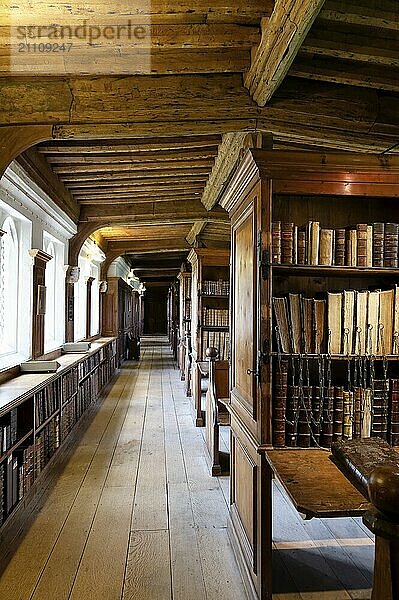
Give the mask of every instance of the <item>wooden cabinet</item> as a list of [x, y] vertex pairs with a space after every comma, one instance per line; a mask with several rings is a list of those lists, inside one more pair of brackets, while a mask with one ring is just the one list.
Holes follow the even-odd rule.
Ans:
[[[341, 293], [345, 290], [387, 290], [394, 287], [399, 273], [398, 268], [308, 264], [295, 265], [296, 257], [292, 257], [291, 264], [272, 264], [273, 223], [294, 225], [294, 241], [299, 228], [311, 222], [319, 223], [321, 229], [352, 228], [358, 224], [398, 223], [397, 199], [399, 192], [399, 158], [343, 154], [329, 154], [248, 150], [244, 156], [220, 202], [228, 212], [232, 222], [231, 273], [231, 384], [230, 403], [232, 438], [231, 508], [229, 530], [250, 597], [265, 600], [272, 599], [271, 546], [271, 477], [267, 451], [276, 441], [276, 427], [292, 425], [286, 411], [289, 398], [288, 386], [309, 385], [324, 390], [335, 385], [344, 388], [354, 385], [356, 370], [360, 367], [369, 387], [384, 377], [396, 377], [399, 356], [332, 355], [328, 349], [318, 353], [282, 351], [272, 307], [274, 297], [286, 298], [289, 293], [305, 298], [327, 298], [327, 292]], [[321, 445], [322, 440], [307, 419], [309, 445]], [[317, 421], [326, 425], [330, 416], [320, 415], [320, 405]], [[303, 397], [299, 402], [299, 420], [305, 409]], [[288, 336], [292, 335], [292, 323], [288, 321]], [[324, 406], [328, 406], [328, 394], [324, 393]], [[283, 433], [278, 445], [285, 445]]]
[[187, 343], [186, 338], [191, 332], [191, 292], [192, 276], [191, 272], [185, 271], [181, 271], [178, 276], [179, 286], [179, 332], [178, 336], [179, 340], [178, 347], [178, 364], [181, 374], [181, 379], [185, 380], [185, 371], [187, 348]]
[[225, 369], [228, 369], [229, 347], [229, 265], [230, 251], [220, 249], [198, 249], [191, 250], [188, 259], [192, 267], [191, 333], [192, 355], [192, 379], [191, 383], [196, 421], [197, 426], [204, 426], [204, 413], [205, 407], [201, 407], [201, 371], [199, 363], [206, 362], [205, 349], [210, 346], [216, 347], [219, 353], [219, 360], [224, 362]]
[[105, 336], [115, 336], [118, 340], [118, 365], [127, 358], [138, 359], [140, 352], [140, 306], [141, 302], [139, 293], [136, 291], [121, 278], [117, 277], [109, 277], [107, 291], [103, 296], [102, 309], [102, 334]]
[[179, 360], [178, 359], [179, 331], [179, 282], [173, 282], [170, 286], [168, 292], [167, 319], [168, 317], [168, 337], [175, 361]]

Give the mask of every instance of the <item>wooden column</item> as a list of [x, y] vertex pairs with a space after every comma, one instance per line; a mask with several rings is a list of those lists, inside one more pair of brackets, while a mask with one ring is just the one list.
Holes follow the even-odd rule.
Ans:
[[92, 297], [92, 284], [95, 279], [94, 277], [87, 277], [86, 280], [86, 337], [88, 340], [91, 336], [91, 314], [92, 312], [91, 307], [92, 301], [91, 303]]
[[44, 338], [45, 316], [46, 308], [45, 304], [46, 300], [45, 273], [47, 262], [53, 258], [53, 257], [39, 249], [33, 249], [29, 251], [33, 259], [33, 304], [32, 327], [32, 358], [38, 358], [44, 354]]
[[80, 269], [76, 266], [67, 266], [66, 285], [66, 325], [65, 338], [67, 342], [72, 342], [74, 339], [74, 284], [78, 282]]

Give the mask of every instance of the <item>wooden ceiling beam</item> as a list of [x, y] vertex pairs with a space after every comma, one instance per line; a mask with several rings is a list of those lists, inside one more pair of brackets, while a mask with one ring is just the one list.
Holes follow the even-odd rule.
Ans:
[[57, 141], [51, 141], [41, 144], [37, 148], [38, 152], [46, 154], [68, 155], [71, 154], [105, 154], [165, 151], [170, 150], [183, 150], [201, 148], [217, 147], [221, 141], [221, 136], [217, 135], [201, 135], [193, 137], [188, 136], [167, 138], [158, 138], [136, 139], [118, 140], [113, 144], [106, 143], [106, 140], [100, 140], [80, 141], [76, 142], [72, 140], [61, 143]]
[[132, 203], [143, 204], [151, 204], [158, 201], [167, 202], [178, 202], [183, 203], [187, 201], [200, 200], [201, 196], [201, 192], [194, 192], [192, 193], [160, 194], [153, 193], [147, 196], [141, 196], [138, 194], [133, 194], [122, 196], [114, 196], [110, 194], [102, 199], [83, 199], [77, 198], [78, 203], [83, 206], [95, 206], [97, 207], [111, 205], [109, 204], [118, 205], [128, 205]]
[[292, 75], [303, 78], [347, 85], [364, 87], [369, 88], [382, 89], [388, 91], [399, 92], [399, 68], [386, 68], [382, 66], [376, 66], [369, 64], [338, 60], [332, 60], [314, 57], [312, 58], [304, 56], [300, 53], [294, 62], [289, 72]]
[[143, 206], [139, 203], [131, 203], [124, 206], [123, 213], [121, 213], [120, 207], [114, 204], [101, 206], [86, 206], [82, 207], [80, 218], [80, 222], [89, 221], [105, 221], [124, 222], [133, 224], [140, 221], [141, 225], [144, 219], [148, 223], [159, 221], [172, 222], [179, 219], [188, 222], [192, 222], [203, 219], [221, 221], [229, 221], [227, 213], [220, 207], [214, 207], [211, 211], [207, 211], [203, 205], [197, 200], [189, 200], [191, 201], [179, 202], [160, 201], [149, 204], [145, 213], [143, 215]]
[[104, 190], [103, 189], [97, 190], [93, 187], [92, 189], [75, 190], [71, 190], [75, 199], [80, 202], [84, 200], [89, 202], [93, 200], [106, 200], [111, 201], [115, 198], [123, 198], [133, 196], [143, 197], [152, 195], [155, 196], [170, 196], [174, 194], [179, 195], [197, 194], [201, 195], [204, 185], [190, 185], [184, 186], [184, 184], [170, 187], [158, 184], [157, 186], [146, 187], [142, 186], [131, 187], [127, 188], [115, 186]]
[[120, 255], [127, 253], [157, 252], [174, 251], [190, 250], [190, 246], [184, 238], [167, 239], [157, 238], [159, 239], [147, 240], [133, 240], [129, 242], [116, 241], [112, 241], [108, 243], [107, 251], [112, 254], [116, 252], [120, 253]]
[[207, 226], [208, 222], [207, 220], [199, 220], [194, 223], [191, 229], [186, 237], [187, 242], [191, 245], [193, 245], [196, 243], [197, 239], [205, 228]]
[[105, 191], [117, 189], [122, 190], [124, 189], [133, 190], [141, 189], [145, 191], [152, 189], [161, 189], [170, 187], [173, 189], [178, 189], [190, 187], [202, 188], [207, 181], [206, 177], [187, 177], [182, 178], [172, 177], [168, 179], [164, 178], [154, 178], [134, 180], [119, 180], [111, 179], [108, 181], [99, 181], [86, 182], [68, 183], [67, 187], [71, 192], [84, 191], [87, 189], [100, 190]]
[[192, 161], [214, 158], [217, 152], [217, 146], [200, 149], [186, 150], [179, 149], [164, 152], [150, 151], [125, 154], [116, 153], [111, 155], [110, 154], [103, 156], [97, 154], [95, 155], [70, 155], [48, 154], [45, 159], [51, 164], [56, 165], [87, 164], [100, 165], [106, 164], [143, 163], [157, 161]]
[[379, 0], [377, 4], [375, 1], [367, 3], [363, 1], [358, 3], [348, 1], [342, 2], [334, 0], [328, 0], [325, 6], [320, 13], [319, 18], [323, 20], [351, 25], [357, 25], [397, 31], [398, 25], [398, 7], [396, 0]]
[[53, 171], [58, 174], [90, 173], [105, 172], [111, 173], [129, 171], [155, 171], [165, 169], [177, 172], [182, 169], [193, 168], [211, 168], [214, 163], [214, 159], [204, 159], [200, 160], [163, 161], [159, 162], [143, 162], [124, 164], [98, 165], [98, 168], [94, 165], [85, 164], [54, 166]]
[[398, 67], [399, 63], [399, 53], [397, 49], [397, 45], [393, 42], [387, 47], [379, 47], [364, 41], [364, 44], [357, 43], [347, 35], [334, 35], [334, 39], [330, 39], [328, 33], [325, 33], [323, 39], [313, 36], [308, 36], [302, 45], [300, 50], [301, 54], [321, 56], [361, 62], [373, 65], [377, 65], [393, 67]]
[[248, 72], [245, 77], [244, 82], [251, 95], [259, 106], [264, 106], [271, 98], [284, 79], [301, 45], [324, 3], [324, 0], [276, 0], [270, 19], [262, 20], [262, 38]]
[[146, 172], [134, 171], [131, 173], [127, 171], [113, 173], [79, 174], [60, 175], [58, 178], [69, 186], [70, 183], [99, 182], [104, 182], [108, 183], [124, 181], [131, 181], [135, 183], [154, 181], [164, 182], [175, 180], [181, 181], [191, 177], [195, 177], [208, 178], [210, 172], [209, 168], [194, 168], [182, 170], [177, 172], [169, 170], [158, 170], [154, 173], [150, 171]]

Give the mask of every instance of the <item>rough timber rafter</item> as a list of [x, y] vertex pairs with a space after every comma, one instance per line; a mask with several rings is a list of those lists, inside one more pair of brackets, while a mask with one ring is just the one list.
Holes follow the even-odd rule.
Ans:
[[324, 0], [276, 0], [272, 15], [269, 19], [262, 22], [262, 38], [250, 68], [245, 78], [245, 85], [253, 98], [259, 106], [264, 106], [270, 99], [283, 80], [312, 24], [324, 4]]
[[199, 220], [201, 221], [196, 221], [193, 225], [190, 231], [186, 237], [187, 242], [192, 246], [195, 242], [197, 238], [205, 228], [209, 221], [205, 220]]

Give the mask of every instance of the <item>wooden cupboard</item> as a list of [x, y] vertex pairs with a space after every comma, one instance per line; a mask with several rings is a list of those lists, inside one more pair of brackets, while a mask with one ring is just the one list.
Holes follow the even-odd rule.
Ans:
[[[309, 221], [319, 222], [325, 227], [344, 227], [357, 223], [398, 222], [397, 198], [399, 194], [399, 158], [352, 154], [248, 150], [244, 155], [221, 200], [221, 204], [228, 212], [232, 222], [231, 257], [231, 379], [230, 406], [232, 439], [231, 448], [231, 499], [229, 532], [244, 578], [249, 597], [261, 600], [272, 600], [272, 551], [271, 460], [267, 453], [273, 447], [273, 409], [276, 413], [276, 399], [280, 392], [276, 380], [282, 360], [293, 361], [301, 358], [282, 354], [276, 343], [276, 332], [272, 309], [272, 297], [290, 293], [317, 296], [331, 290], [388, 288], [393, 286], [399, 274], [398, 268], [379, 268], [310, 264], [272, 264], [272, 222], [292, 222], [302, 225]], [[366, 359], [362, 357], [330, 356], [308, 356], [312, 378], [311, 360], [324, 361], [337, 379], [345, 377], [340, 366], [345, 361]], [[382, 362], [389, 363], [388, 369], [397, 368], [397, 357], [369, 357], [376, 369], [381, 369]]]
[[[192, 375], [191, 387], [197, 426], [204, 426], [204, 420], [205, 406], [201, 407], [201, 382], [203, 370], [202, 366], [206, 363], [206, 349], [210, 346], [216, 347], [219, 352], [219, 360], [224, 363], [224, 368], [228, 370], [229, 344], [229, 327], [228, 322], [229, 300], [229, 262], [230, 254], [229, 250], [196, 248], [191, 250], [188, 259], [192, 267], [191, 331], [192, 359], [191, 371]], [[215, 316], [223, 316], [221, 320], [215, 320]]]
[[113, 336], [117, 337], [118, 343], [118, 365], [128, 358], [133, 359], [138, 359], [140, 355], [140, 309], [141, 301], [139, 293], [135, 290], [121, 278], [117, 277], [109, 277], [107, 290], [102, 299], [102, 334], [105, 336]]
[[189, 335], [191, 330], [191, 293], [192, 273], [182, 269], [178, 275], [179, 287], [179, 321], [178, 344], [178, 364], [181, 374], [181, 380], [185, 380], [185, 371], [187, 348], [187, 335]]

